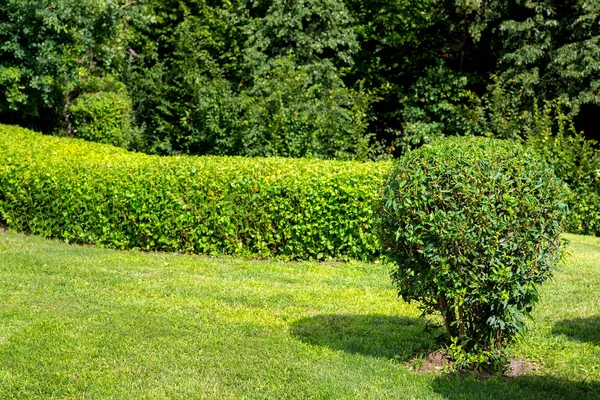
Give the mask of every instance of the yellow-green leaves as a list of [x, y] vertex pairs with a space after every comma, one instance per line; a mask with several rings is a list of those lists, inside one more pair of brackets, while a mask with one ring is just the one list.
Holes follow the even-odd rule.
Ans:
[[131, 153], [119, 148], [77, 140], [45, 136], [20, 128], [0, 125], [0, 221], [15, 229], [79, 243], [87, 243], [114, 248], [190, 252], [208, 254], [239, 254], [252, 256], [306, 259], [349, 258], [370, 259], [379, 253], [379, 245], [373, 230], [373, 205], [377, 202], [379, 188], [390, 167], [389, 163], [367, 163], [274, 158], [270, 159], [231, 157], [159, 157]]

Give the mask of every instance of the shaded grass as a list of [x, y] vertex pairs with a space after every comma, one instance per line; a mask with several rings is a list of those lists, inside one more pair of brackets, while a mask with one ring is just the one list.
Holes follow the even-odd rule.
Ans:
[[564, 335], [571, 339], [583, 342], [588, 342], [596, 346], [600, 346], [600, 315], [586, 318], [577, 318], [567, 319], [557, 322], [552, 332], [558, 335]]
[[[542, 302], [537, 309], [532, 329], [513, 349], [515, 355], [538, 361], [543, 371], [539, 377], [477, 379], [413, 373], [405, 361], [412, 356], [435, 347], [434, 338], [441, 332], [427, 329], [416, 308], [397, 299], [384, 266], [377, 264], [352, 263], [336, 264], [262, 262], [225, 258], [212, 259], [172, 254], [144, 254], [74, 246], [13, 233], [0, 234], [0, 398], [384, 398], [417, 399], [600, 399], [600, 352], [595, 329], [600, 310], [600, 239], [572, 235], [571, 256], [564, 271], [542, 289]], [[573, 323], [578, 318], [590, 323]]]
[[370, 356], [385, 358], [398, 361], [407, 361], [413, 356], [431, 346], [431, 339], [429, 335], [424, 335], [424, 328], [421, 320], [413, 317], [395, 317], [372, 314], [368, 315], [319, 315], [303, 318], [292, 323], [290, 332], [301, 340], [314, 345], [325, 346], [333, 349]]

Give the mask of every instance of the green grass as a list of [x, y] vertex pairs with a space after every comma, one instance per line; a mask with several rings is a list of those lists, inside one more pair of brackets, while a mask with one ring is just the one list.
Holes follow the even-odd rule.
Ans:
[[79, 247], [14, 233], [0, 233], [0, 398], [237, 398], [508, 399], [600, 399], [600, 239], [570, 235], [572, 254], [564, 270], [542, 289], [542, 303], [537, 306], [533, 328], [513, 349], [514, 355], [537, 361], [541, 367], [536, 377], [479, 379], [438, 374], [417, 374], [411, 370], [406, 361], [419, 353], [435, 347], [434, 338], [440, 331], [427, 332], [416, 308], [397, 299], [384, 267], [378, 264], [349, 263], [331, 264], [246, 261], [232, 258], [210, 258], [165, 254], [148, 254]]

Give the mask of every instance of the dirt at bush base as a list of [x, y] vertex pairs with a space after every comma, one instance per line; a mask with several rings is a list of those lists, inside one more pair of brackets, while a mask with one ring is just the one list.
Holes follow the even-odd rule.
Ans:
[[447, 352], [443, 350], [437, 350], [427, 354], [422, 365], [416, 371], [420, 373], [427, 372], [434, 372], [443, 370], [447, 366], [451, 366], [452, 362], [447, 357]]
[[508, 377], [516, 377], [524, 375], [529, 375], [533, 373], [537, 369], [537, 365], [533, 362], [528, 360], [522, 359], [513, 360], [510, 361], [507, 371], [503, 374]]
[[[423, 362], [416, 371], [420, 373], [442, 372], [446, 367], [452, 367], [453, 362], [447, 358], [447, 352], [443, 350], [437, 350], [427, 354]], [[538, 369], [536, 364], [531, 361], [523, 359], [512, 359], [503, 375], [506, 377], [517, 377], [525, 375], [530, 375]], [[484, 379], [492, 376], [491, 374], [482, 373], [476, 376]]]

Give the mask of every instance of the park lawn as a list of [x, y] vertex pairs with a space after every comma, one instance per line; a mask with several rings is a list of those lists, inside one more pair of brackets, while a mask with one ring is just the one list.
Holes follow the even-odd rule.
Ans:
[[413, 372], [409, 358], [435, 348], [435, 338], [441, 330], [427, 331], [416, 307], [397, 299], [384, 265], [373, 263], [292, 263], [164, 254], [149, 254], [81, 247], [15, 233], [0, 233], [0, 398], [117, 398], [264, 398], [478, 399], [600, 399], [600, 238], [568, 235], [571, 254], [562, 272], [541, 289], [542, 301], [536, 309], [532, 329], [513, 348], [513, 355], [538, 362], [536, 376], [482, 379], [468, 376]]

